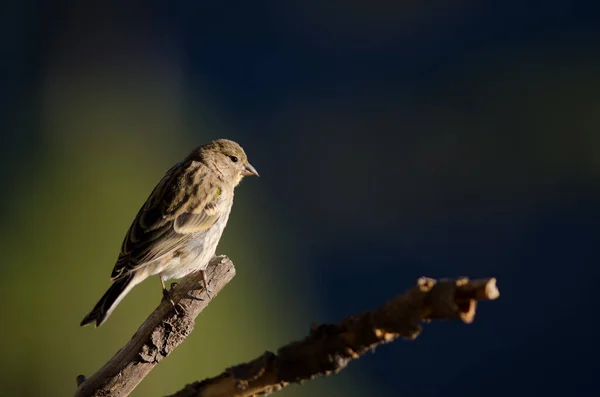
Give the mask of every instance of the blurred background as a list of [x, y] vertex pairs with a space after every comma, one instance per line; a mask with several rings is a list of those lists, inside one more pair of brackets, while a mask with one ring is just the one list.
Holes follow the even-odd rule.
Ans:
[[0, 176], [4, 182], [0, 202], [2, 254], [0, 394], [8, 396], [68, 396], [75, 392], [75, 376], [94, 372], [125, 343], [161, 299], [158, 279], [136, 286], [101, 329], [77, 325], [109, 285], [109, 277], [125, 233], [140, 206], [166, 170], [198, 145], [223, 136], [241, 142], [262, 178], [245, 180], [237, 191], [233, 214], [217, 252], [231, 256], [238, 275], [197, 320], [196, 331], [139, 386], [133, 396], [161, 396], [306, 335], [312, 322], [334, 322], [346, 315], [373, 308], [410, 287], [418, 277], [497, 276], [502, 298], [482, 305], [473, 325], [446, 322], [429, 324], [417, 341], [392, 343], [357, 361], [339, 375], [287, 388], [280, 396], [482, 396], [572, 394], [591, 395], [597, 364], [598, 344], [593, 334], [600, 241], [600, 4], [590, 1], [423, 1], [201, 1], [26, 1], [5, 3], [1, 14]]

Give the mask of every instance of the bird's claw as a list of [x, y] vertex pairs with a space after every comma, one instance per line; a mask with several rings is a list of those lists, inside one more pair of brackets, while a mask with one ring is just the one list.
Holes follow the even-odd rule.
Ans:
[[206, 278], [206, 274], [205, 271], [202, 271], [201, 274], [201, 283], [203, 283], [203, 286], [206, 293], [209, 299], [212, 299], [212, 291], [208, 288], [208, 284], [209, 284]]
[[176, 305], [172, 299], [173, 287], [178, 284], [176, 283], [172, 283], [170, 289], [163, 288], [162, 291], [163, 296], [163, 300], [168, 300], [171, 304], [176, 314], [179, 315], [179, 311], [177, 309]]

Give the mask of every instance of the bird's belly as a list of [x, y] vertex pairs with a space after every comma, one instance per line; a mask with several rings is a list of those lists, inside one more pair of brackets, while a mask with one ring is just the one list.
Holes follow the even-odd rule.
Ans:
[[225, 221], [221, 224], [218, 222], [209, 229], [198, 234], [198, 236], [194, 236], [186, 246], [180, 249], [170, 258], [164, 262], [157, 272], [163, 280], [174, 279], [180, 279], [193, 272], [205, 269], [215, 253], [219, 241], [223, 231]]

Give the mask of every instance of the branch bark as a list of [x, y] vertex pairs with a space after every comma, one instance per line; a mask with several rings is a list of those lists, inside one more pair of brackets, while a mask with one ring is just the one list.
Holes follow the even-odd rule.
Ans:
[[270, 394], [281, 389], [290, 383], [295, 383], [339, 372], [351, 361], [372, 350], [380, 344], [389, 342], [401, 337], [411, 340], [417, 337], [421, 330], [420, 322], [435, 319], [459, 319], [465, 323], [470, 323], [474, 320], [477, 300], [492, 300], [500, 297], [495, 278], [472, 280], [462, 278], [454, 280], [436, 280], [422, 277], [412, 289], [388, 302], [378, 309], [343, 319], [340, 324], [326, 324], [313, 327], [309, 335], [303, 340], [291, 343], [279, 349], [277, 354], [267, 352], [252, 361], [229, 368], [219, 376], [191, 384], [169, 397], [241, 397]]
[[[177, 313], [169, 300], [163, 299], [160, 304], [139, 328], [128, 343], [122, 348], [99, 370], [86, 380], [82, 374], [77, 377], [78, 388], [74, 397], [127, 396], [159, 362], [181, 344], [194, 329], [194, 320], [210, 301], [200, 283], [200, 277], [196, 272], [185, 277], [172, 290], [171, 299], [177, 307]], [[235, 269], [233, 264], [226, 256], [219, 256], [212, 259], [205, 271], [213, 299], [235, 275]]]

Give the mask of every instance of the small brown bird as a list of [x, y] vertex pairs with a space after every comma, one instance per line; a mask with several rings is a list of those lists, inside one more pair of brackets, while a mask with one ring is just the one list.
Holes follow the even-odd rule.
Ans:
[[164, 293], [165, 281], [172, 278], [178, 279], [199, 270], [207, 292], [208, 288], [204, 272], [215, 251], [229, 217], [233, 202], [235, 188], [245, 176], [258, 176], [256, 169], [250, 164], [242, 147], [231, 140], [219, 139], [194, 149], [184, 160], [171, 168], [154, 189], [138, 213], [126, 235], [111, 276], [113, 283], [92, 310], [81, 322], [81, 326], [94, 322], [97, 328], [104, 322], [127, 293], [136, 285], [152, 275], [159, 275]]

